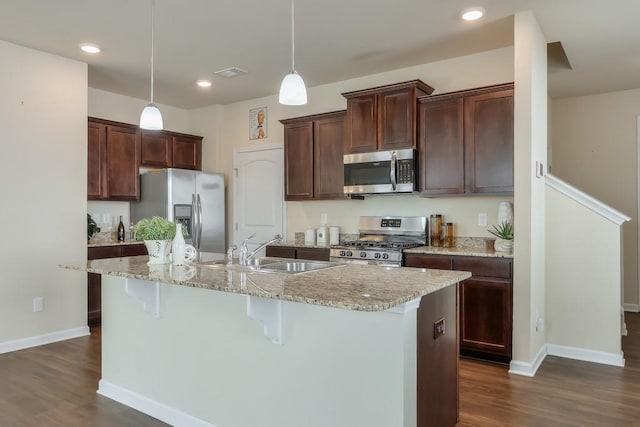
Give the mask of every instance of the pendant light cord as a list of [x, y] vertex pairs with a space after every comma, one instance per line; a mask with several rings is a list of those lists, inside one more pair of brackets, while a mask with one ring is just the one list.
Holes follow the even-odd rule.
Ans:
[[154, 98], [154, 11], [154, 7], [155, 1], [151, 0], [151, 59], [150, 57], [151, 65], [151, 104], [153, 104]]
[[291, 35], [292, 40], [291, 45], [292, 69], [292, 73], [295, 72], [294, 58], [295, 54], [295, 48], [294, 17], [294, 0], [291, 0], [291, 31], [292, 37]]

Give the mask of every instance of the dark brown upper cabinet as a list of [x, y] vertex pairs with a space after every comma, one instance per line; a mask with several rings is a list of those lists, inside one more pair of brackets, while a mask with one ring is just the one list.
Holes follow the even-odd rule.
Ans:
[[433, 88], [418, 79], [411, 81], [351, 92], [341, 94], [347, 98], [346, 130], [344, 154], [411, 148], [416, 148], [417, 111], [416, 104], [417, 97], [433, 93]]
[[202, 137], [188, 135], [165, 131], [153, 131], [141, 130], [141, 165], [152, 167], [172, 167], [184, 169], [201, 170]]
[[140, 195], [139, 178], [139, 166], [156, 167], [172, 167], [186, 169], [201, 170], [202, 137], [167, 131], [154, 131], [142, 130], [136, 125], [89, 117], [88, 122], [88, 137], [87, 190], [88, 200], [139, 200]]
[[425, 97], [418, 99], [419, 121], [419, 168], [421, 193], [425, 196], [435, 196], [473, 194], [498, 195], [513, 194], [513, 162], [514, 158], [513, 109], [513, 84], [510, 83]]
[[90, 118], [88, 125], [88, 162], [87, 166], [88, 178], [88, 200], [138, 200], [140, 195], [139, 183], [140, 137], [137, 127], [130, 125]]
[[344, 183], [343, 158], [345, 111], [334, 112], [281, 120], [284, 127], [284, 146], [285, 200], [343, 199], [346, 198], [343, 191]]

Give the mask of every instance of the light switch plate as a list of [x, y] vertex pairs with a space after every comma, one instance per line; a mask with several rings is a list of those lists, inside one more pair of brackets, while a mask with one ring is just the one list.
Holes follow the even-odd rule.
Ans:
[[478, 213], [478, 226], [487, 226], [487, 213]]

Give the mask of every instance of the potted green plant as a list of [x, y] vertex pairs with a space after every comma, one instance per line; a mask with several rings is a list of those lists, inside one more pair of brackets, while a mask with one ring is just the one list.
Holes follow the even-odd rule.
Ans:
[[88, 241], [92, 238], [94, 234], [101, 231], [100, 227], [98, 227], [96, 223], [93, 219], [90, 214], [87, 213], [87, 227]]
[[494, 244], [494, 249], [499, 252], [504, 252], [511, 253], [513, 249], [513, 241], [514, 237], [513, 232], [513, 225], [509, 222], [503, 222], [492, 227], [494, 228], [487, 231], [496, 237], [496, 240]]
[[148, 264], [166, 264], [170, 262], [171, 243], [175, 235], [176, 229], [175, 223], [163, 217], [154, 216], [150, 218], [143, 218], [134, 225], [134, 235], [136, 240], [143, 240], [147, 249], [149, 256], [149, 260]]

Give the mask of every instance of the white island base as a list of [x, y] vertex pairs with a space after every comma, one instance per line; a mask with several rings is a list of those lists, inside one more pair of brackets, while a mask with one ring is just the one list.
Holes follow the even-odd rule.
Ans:
[[247, 300], [250, 296], [182, 286], [159, 284], [149, 283], [151, 300], [144, 305], [140, 299], [125, 292], [126, 278], [102, 275], [102, 378], [99, 385], [99, 393], [175, 426], [262, 427], [416, 427], [416, 306], [403, 313], [404, 304], [392, 310], [374, 312], [356, 311], [287, 301], [271, 300], [281, 306], [281, 344], [275, 344], [265, 336], [262, 323], [247, 316]]

